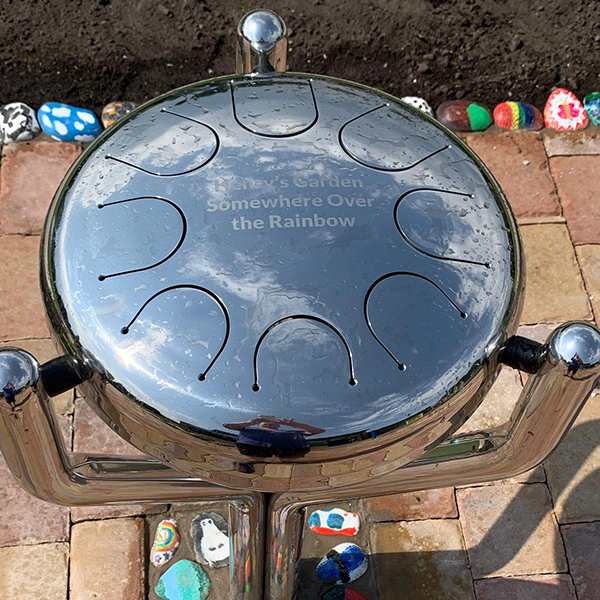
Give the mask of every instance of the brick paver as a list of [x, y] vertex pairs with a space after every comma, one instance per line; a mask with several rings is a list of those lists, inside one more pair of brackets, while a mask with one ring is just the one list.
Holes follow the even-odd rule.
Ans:
[[547, 158], [540, 135], [534, 132], [514, 132], [495, 136], [483, 135], [467, 136], [467, 143], [480, 157], [498, 181], [505, 193], [517, 218], [557, 216], [561, 214], [553, 182], [547, 167]]
[[[95, 414], [93, 410], [85, 400], [79, 398], [75, 401], [74, 438], [74, 452], [80, 452], [104, 454], [143, 455], [139, 451], [124, 440], [113, 431]], [[75, 522], [94, 519], [100, 519], [130, 516], [136, 516], [144, 514], [144, 506], [137, 504], [128, 505], [73, 507], [72, 512], [72, 520]]]
[[[8, 546], [20, 544], [32, 544], [68, 541], [69, 537], [69, 508], [47, 503], [34, 497], [25, 491], [11, 474], [2, 455], [0, 453], [0, 546]], [[72, 429], [70, 416], [59, 417], [59, 425], [64, 438], [66, 447], [70, 449], [71, 445]]]
[[553, 575], [539, 575], [515, 578], [495, 578], [475, 581], [475, 587], [477, 595], [477, 600], [577, 600], [573, 583], [569, 575], [551, 574]]
[[3, 600], [67, 600], [67, 585], [69, 545], [65, 543], [53, 543], [40, 545], [0, 548], [0, 593]]
[[65, 174], [82, 149], [78, 144], [35, 142], [36, 143], [8, 144], [2, 149], [2, 162], [0, 172], [0, 234], [12, 234], [16, 233], [37, 234], [41, 232], [47, 211], [54, 194]]
[[521, 227], [526, 263], [526, 283], [525, 300], [521, 322], [526, 325], [541, 322], [555, 322], [574, 319], [588, 319], [592, 317], [588, 297], [566, 226], [558, 224], [540, 224]]
[[48, 338], [49, 334], [46, 324], [39, 285], [39, 246], [40, 240], [38, 236], [11, 236], [0, 237], [0, 307], [1, 322], [0, 333], [0, 341], [30, 338]]
[[[372, 600], [446, 600], [497, 600], [575, 600], [573, 580], [580, 600], [597, 600], [600, 587], [600, 453], [600, 396], [591, 399], [556, 453], [542, 466], [518, 477], [490, 484], [403, 494], [336, 505], [362, 513], [362, 529], [356, 538], [328, 537], [306, 532], [300, 569], [299, 598], [319, 598], [326, 588], [313, 574], [317, 563], [336, 543], [355, 541], [369, 554], [370, 568], [352, 587]], [[527, 264], [527, 297], [519, 334], [544, 342], [555, 326], [569, 319], [583, 319], [598, 318], [600, 291], [600, 206], [596, 191], [600, 156], [600, 130], [592, 129], [559, 135], [548, 132], [469, 136], [469, 142], [499, 179], [521, 223], [536, 223], [521, 228]], [[0, 458], [0, 596], [16, 600], [142, 600], [158, 600], [153, 590], [162, 570], [147, 564], [152, 539], [145, 540], [144, 523], [151, 539], [158, 521], [168, 515], [177, 517], [183, 539], [179, 557], [194, 559], [188, 527], [193, 517], [208, 508], [226, 514], [225, 507], [195, 505], [96, 507], [67, 509], [43, 503], [22, 492]], [[38, 236], [22, 235], [38, 233], [56, 185], [80, 149], [74, 145], [38, 143], [5, 146], [0, 173], [0, 342], [24, 347], [43, 362], [56, 355], [46, 327], [38, 284]], [[70, 447], [71, 420], [75, 425], [74, 445], [77, 452], [128, 453], [138, 452], [109, 429], [85, 402], [67, 394], [53, 400]], [[508, 418], [527, 375], [504, 369], [480, 408], [466, 424], [464, 431], [500, 425]], [[227, 569], [207, 570], [213, 586], [211, 597], [227, 600]]]
[[597, 600], [600, 595], [600, 522], [594, 523], [562, 526], [561, 530], [565, 543], [568, 561], [577, 592], [578, 600]]
[[557, 524], [552, 511], [552, 505], [548, 488], [543, 484], [520, 485], [487, 486], [457, 490], [459, 512], [474, 577], [478, 578], [502, 575], [522, 575], [543, 573], [562, 572], [567, 570], [565, 555]]
[[600, 156], [573, 156], [571, 157], [558, 157], [550, 159], [550, 166], [570, 233], [575, 244], [600, 244], [600, 202], [598, 196], [598, 183], [600, 179]]
[[107, 520], [78, 523], [73, 526], [71, 536], [71, 561], [69, 587], [70, 591], [69, 600], [143, 600], [145, 587], [144, 550], [144, 519], [111, 519]]
[[379, 600], [397, 600], [403, 598], [414, 600], [457, 600], [474, 600], [473, 584], [467, 563], [467, 558], [459, 524], [456, 520], [426, 520], [374, 525], [372, 532], [373, 558], [379, 574]]

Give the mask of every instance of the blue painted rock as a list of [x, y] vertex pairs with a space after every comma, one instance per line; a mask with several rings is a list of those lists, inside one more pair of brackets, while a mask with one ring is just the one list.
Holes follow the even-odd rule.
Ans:
[[430, 117], [434, 117], [433, 111], [430, 105], [423, 99], [419, 97], [410, 96], [406, 96], [401, 98], [402, 101], [413, 106], [418, 109], [425, 113]]
[[7, 144], [13, 142], [29, 141], [37, 136], [41, 132], [34, 110], [24, 103], [18, 102], [5, 105], [0, 111], [0, 143]]
[[107, 129], [119, 120], [134, 110], [138, 106], [135, 102], [120, 101], [116, 101], [108, 104], [103, 108], [101, 116], [102, 123], [105, 129]]
[[228, 565], [230, 552], [227, 521], [218, 513], [210, 512], [197, 516], [191, 523], [190, 531], [193, 542], [196, 560], [211, 567], [219, 568]]
[[59, 141], [70, 142], [89, 142], [95, 139], [102, 131], [102, 127], [95, 114], [89, 110], [75, 107], [61, 103], [49, 102], [42, 105], [38, 111], [38, 118], [43, 131], [54, 139]]
[[358, 592], [342, 587], [335, 587], [327, 590], [321, 595], [321, 600], [368, 600], [368, 598]]
[[589, 123], [589, 119], [582, 103], [573, 93], [565, 89], [559, 88], [550, 94], [544, 109], [544, 118], [546, 127], [559, 131], [575, 130], [584, 129]]
[[161, 566], [169, 562], [178, 548], [180, 543], [180, 536], [177, 527], [177, 522], [173, 519], [165, 519], [158, 524], [154, 542], [151, 552], [151, 561], [156, 566]]
[[487, 108], [473, 102], [466, 100], [452, 100], [443, 103], [439, 106], [436, 112], [436, 118], [444, 125], [453, 131], [463, 132], [480, 131], [487, 129], [492, 124], [492, 118], [490, 113]]
[[498, 127], [507, 130], [541, 130], [544, 126], [544, 121], [541, 112], [535, 107], [526, 103], [507, 101], [499, 104], [495, 107], [493, 113], [494, 121]]
[[352, 536], [356, 535], [359, 530], [360, 522], [358, 515], [339, 508], [335, 508], [327, 510], [318, 510], [313, 512], [309, 519], [309, 527], [313, 532], [325, 535], [339, 535]]
[[584, 101], [584, 107], [587, 113], [589, 118], [595, 126], [600, 126], [600, 92], [594, 92], [585, 96]]
[[191, 561], [183, 559], [174, 564], [161, 576], [155, 588], [156, 595], [165, 600], [205, 600], [209, 594], [211, 585], [209, 578], [201, 566]]
[[360, 577], [366, 572], [368, 565], [367, 557], [364, 552], [359, 546], [349, 543], [345, 543], [337, 546], [330, 551], [318, 564], [316, 570], [316, 574], [318, 578], [325, 582], [331, 583], [344, 584], [354, 581]]

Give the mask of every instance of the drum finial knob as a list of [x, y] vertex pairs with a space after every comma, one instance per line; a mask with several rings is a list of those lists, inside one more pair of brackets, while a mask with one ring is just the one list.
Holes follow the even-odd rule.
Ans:
[[240, 74], [265, 73], [286, 70], [287, 52], [287, 32], [285, 23], [278, 15], [269, 10], [261, 9], [247, 13], [240, 21], [237, 32], [236, 72]]

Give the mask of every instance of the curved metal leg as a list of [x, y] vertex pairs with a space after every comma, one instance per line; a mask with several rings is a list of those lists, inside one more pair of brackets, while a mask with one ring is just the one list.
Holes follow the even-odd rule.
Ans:
[[265, 511], [264, 495], [260, 493], [239, 492], [185, 476], [154, 460], [135, 457], [69, 455], [64, 447], [53, 409], [39, 375], [39, 364], [30, 354], [15, 349], [0, 349], [0, 448], [13, 475], [28, 492], [42, 500], [70, 506], [128, 503], [167, 503], [204, 500], [218, 502], [227, 501], [229, 506], [230, 528], [230, 600], [262, 600]]
[[[429, 455], [390, 474], [374, 478], [369, 487], [353, 486], [301, 496], [293, 493], [279, 494], [271, 498], [267, 536], [268, 558], [265, 597], [269, 600], [289, 600], [294, 597], [296, 571], [301, 547], [306, 507], [312, 504], [369, 497], [450, 486], [470, 484], [515, 476], [531, 469], [546, 459], [561, 441], [586, 401], [600, 381], [600, 331], [589, 323], [575, 322], [561, 326], [552, 333], [545, 347], [537, 373], [529, 377], [511, 417], [509, 431], [506, 436], [495, 436], [485, 432], [453, 440], [436, 449]], [[462, 443], [467, 449], [461, 455], [454, 452]]]

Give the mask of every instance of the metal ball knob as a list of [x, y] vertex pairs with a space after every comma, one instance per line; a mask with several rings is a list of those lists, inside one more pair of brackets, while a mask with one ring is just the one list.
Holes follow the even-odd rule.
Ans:
[[548, 341], [548, 346], [551, 354], [555, 359], [563, 362], [572, 373], [596, 370], [600, 367], [600, 330], [590, 323], [580, 321], [568, 323], [555, 330]]
[[238, 26], [238, 38], [236, 60], [236, 73], [243, 74], [260, 73], [278, 71], [285, 71], [287, 54], [287, 32], [285, 23], [278, 15], [269, 10], [259, 9], [246, 14], [241, 20]]

